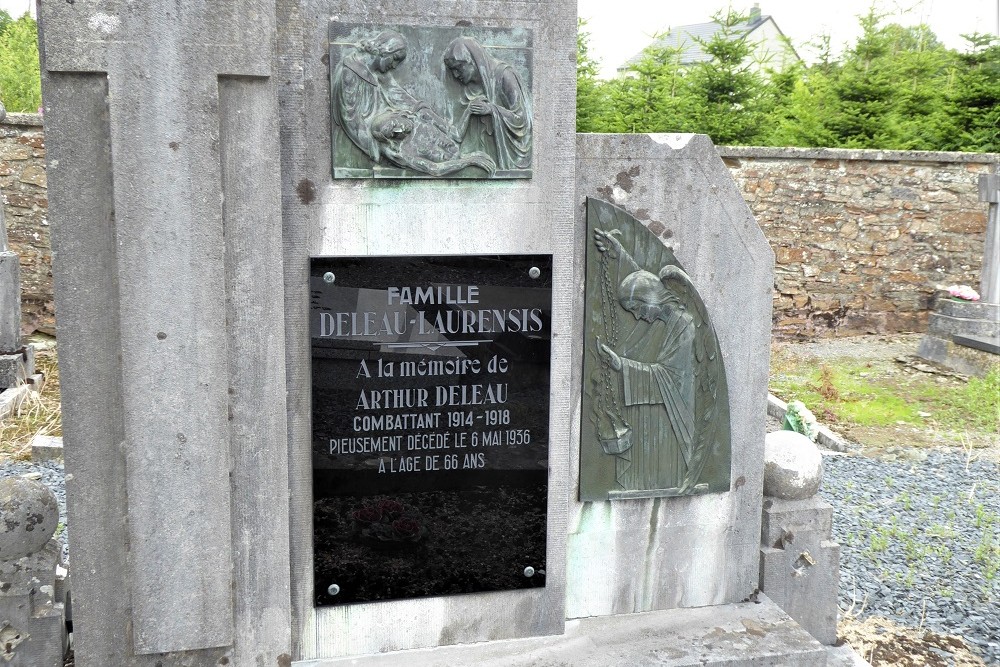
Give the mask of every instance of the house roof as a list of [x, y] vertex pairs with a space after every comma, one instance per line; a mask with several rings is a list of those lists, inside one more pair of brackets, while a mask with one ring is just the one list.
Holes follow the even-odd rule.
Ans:
[[[654, 48], [663, 48], [680, 49], [680, 65], [688, 65], [711, 60], [711, 56], [703, 51], [702, 47], [697, 40], [708, 41], [723, 27], [718, 23], [713, 21], [709, 22], [680, 26], [673, 28], [650, 45]], [[748, 21], [735, 25], [732, 29], [735, 34], [741, 36], [750, 34], [772, 19], [770, 15], [764, 15], [754, 14]], [[641, 61], [645, 48], [628, 60], [617, 69], [620, 71], [625, 70]]]

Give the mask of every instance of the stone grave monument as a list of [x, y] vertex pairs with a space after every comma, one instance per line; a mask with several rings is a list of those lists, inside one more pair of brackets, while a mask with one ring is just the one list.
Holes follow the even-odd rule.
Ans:
[[117, 0], [78, 0], [40, 5], [47, 142], [72, 547], [76, 664], [148, 667], [255, 665], [826, 664], [825, 648], [764, 595], [758, 596], [764, 433], [773, 255], [709, 140], [699, 136], [576, 136], [574, 132], [575, 4], [569, 1], [376, 3], [350, 0], [179, 1], [168, 8]]

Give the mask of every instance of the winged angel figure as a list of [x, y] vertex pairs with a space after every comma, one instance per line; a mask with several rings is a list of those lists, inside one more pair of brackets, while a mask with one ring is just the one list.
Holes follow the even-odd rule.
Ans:
[[[684, 495], [708, 491], [708, 484], [699, 483], [705, 464], [716, 442], [728, 437], [728, 392], [719, 344], [703, 303], [688, 275], [677, 265], [664, 266], [655, 274], [640, 267], [618, 239], [619, 231], [595, 229], [593, 241], [602, 255], [605, 304], [614, 306], [604, 309], [605, 338], [594, 341], [606, 377], [612, 377], [598, 392], [596, 427], [605, 453], [616, 456], [616, 481], [622, 491], [651, 491], [650, 495]], [[620, 317], [618, 307], [632, 315]]]

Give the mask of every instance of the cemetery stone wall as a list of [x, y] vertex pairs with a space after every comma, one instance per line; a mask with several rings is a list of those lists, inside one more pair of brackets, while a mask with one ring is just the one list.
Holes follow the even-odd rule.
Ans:
[[863, 150], [723, 147], [719, 150], [776, 254], [773, 334], [783, 337], [808, 337], [925, 331], [935, 289], [952, 284], [980, 285], [988, 207], [978, 200], [977, 175], [998, 171], [1000, 155], [988, 154]]

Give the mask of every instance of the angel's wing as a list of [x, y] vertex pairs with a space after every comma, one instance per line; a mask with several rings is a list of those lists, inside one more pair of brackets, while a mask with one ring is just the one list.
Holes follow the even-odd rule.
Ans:
[[703, 302], [688, 275], [679, 266], [669, 265], [660, 270], [659, 277], [665, 288], [679, 300], [681, 306], [691, 318], [695, 329], [694, 342], [695, 402], [695, 430], [691, 454], [688, 458], [688, 471], [682, 487], [684, 492], [691, 492], [697, 484], [709, 456], [716, 447], [729, 445], [719, 440], [729, 438], [729, 411], [726, 375], [718, 339]]

